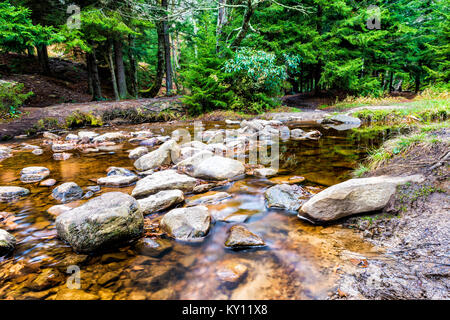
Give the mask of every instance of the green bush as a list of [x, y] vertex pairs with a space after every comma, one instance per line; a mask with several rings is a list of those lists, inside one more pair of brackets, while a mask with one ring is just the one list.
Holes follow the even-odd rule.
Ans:
[[4, 81], [0, 80], [0, 117], [3, 119], [14, 118], [18, 117], [21, 113], [18, 109], [29, 97], [33, 95], [33, 92], [23, 93], [24, 85], [21, 83], [12, 82]]

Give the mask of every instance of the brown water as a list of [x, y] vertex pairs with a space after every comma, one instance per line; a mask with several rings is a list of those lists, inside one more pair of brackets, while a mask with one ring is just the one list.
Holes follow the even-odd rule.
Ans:
[[[375, 250], [353, 231], [336, 226], [315, 226], [299, 219], [292, 213], [266, 209], [264, 199], [264, 190], [272, 185], [267, 179], [251, 177], [229, 184], [214, 191], [226, 191], [232, 194], [232, 198], [210, 208], [221, 211], [225, 210], [231, 214], [249, 214], [245, 224], [249, 229], [263, 237], [268, 246], [264, 249], [235, 251], [224, 248], [226, 232], [232, 223], [217, 222], [202, 243], [188, 243], [166, 240], [169, 249], [157, 257], [144, 255], [135, 244], [101, 255], [91, 256], [75, 254], [70, 247], [56, 237], [54, 218], [45, 210], [58, 203], [49, 197], [53, 188], [41, 187], [36, 184], [22, 184], [19, 179], [19, 173], [22, 168], [30, 166], [44, 166], [50, 169], [51, 175], [59, 183], [73, 181], [83, 188], [95, 184], [90, 179], [104, 177], [109, 166], [133, 167], [126, 151], [137, 146], [125, 142], [121, 149], [111, 152], [90, 153], [86, 154], [75, 152], [71, 159], [64, 161], [54, 161], [48, 147], [43, 155], [37, 157], [30, 152], [15, 152], [13, 157], [0, 162], [0, 185], [23, 186], [30, 189], [31, 195], [13, 202], [0, 203], [0, 212], [10, 212], [13, 222], [5, 226], [0, 220], [0, 227], [8, 230], [16, 237], [18, 244], [13, 256], [0, 259], [0, 299], [13, 299], [97, 298], [106, 299], [326, 299], [329, 293], [335, 291], [334, 284], [342, 268], [348, 261], [344, 257], [347, 251], [368, 255]], [[281, 159], [280, 166], [284, 174], [305, 176], [307, 180], [302, 185], [323, 188], [348, 179], [351, 172], [366, 154], [368, 148], [376, 146], [378, 142], [346, 132], [341, 132], [319, 128], [323, 135], [319, 141], [295, 141], [283, 142], [280, 146]], [[247, 273], [233, 285], [227, 285], [219, 279], [218, 272], [228, 263], [238, 263], [247, 266]], [[70, 265], [78, 265], [81, 270], [81, 290], [67, 290], [66, 282], [69, 276], [66, 267]], [[147, 125], [120, 127], [129, 131], [148, 129], [158, 133], [162, 127], [167, 135], [178, 126]], [[147, 216], [147, 223], [157, 223], [164, 213]], [[39, 145], [43, 139], [16, 141]], [[119, 190], [130, 194], [133, 187], [125, 187]], [[118, 190], [111, 188], [102, 188], [101, 193]], [[225, 128], [224, 123], [208, 123], [207, 128], [218, 124]], [[45, 281], [37, 281], [38, 275], [44, 275]], [[103, 128], [97, 132], [113, 130]], [[36, 282], [44, 284], [36, 287]]]

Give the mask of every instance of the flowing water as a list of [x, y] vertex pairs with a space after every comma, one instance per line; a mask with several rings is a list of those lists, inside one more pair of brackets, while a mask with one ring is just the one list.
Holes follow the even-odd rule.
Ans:
[[[209, 208], [237, 215], [248, 215], [245, 225], [264, 239], [267, 244], [267, 248], [237, 251], [229, 250], [223, 246], [227, 232], [232, 223], [216, 222], [207, 237], [200, 243], [184, 243], [169, 239], [164, 240], [165, 251], [150, 255], [134, 244], [99, 255], [78, 255], [65, 243], [57, 238], [54, 217], [46, 212], [48, 208], [58, 203], [50, 197], [53, 187], [40, 187], [38, 183], [24, 185], [19, 179], [20, 169], [30, 166], [44, 166], [50, 169], [52, 178], [59, 183], [73, 181], [83, 188], [96, 184], [92, 180], [106, 175], [106, 169], [111, 166], [132, 167], [127, 150], [137, 147], [127, 142], [115, 151], [95, 153], [74, 153], [67, 161], [54, 161], [48, 147], [40, 157], [29, 152], [15, 152], [14, 156], [0, 162], [0, 185], [22, 186], [30, 189], [31, 195], [13, 202], [0, 202], [0, 212], [10, 213], [13, 218], [8, 225], [0, 225], [16, 237], [18, 244], [12, 256], [0, 259], [0, 299], [76, 299], [83, 298], [120, 299], [324, 299], [332, 291], [346, 252], [369, 254], [375, 250], [353, 231], [339, 226], [316, 226], [301, 220], [293, 213], [267, 209], [264, 200], [264, 190], [274, 184], [267, 179], [251, 177], [225, 185], [216, 190], [229, 192], [233, 197]], [[280, 174], [304, 176], [306, 180], [300, 184], [316, 192], [326, 187], [348, 179], [351, 172], [366, 155], [368, 149], [378, 146], [380, 138], [370, 139], [348, 131], [341, 132], [330, 129], [318, 128], [324, 134], [319, 141], [285, 141], [280, 144]], [[224, 266], [243, 265], [247, 270], [235, 283], [223, 282], [219, 275]], [[120, 130], [134, 131], [146, 129], [167, 134], [181, 125], [145, 125], [120, 127]], [[67, 289], [67, 282], [73, 279], [67, 269], [73, 264], [80, 268], [81, 290]], [[156, 224], [164, 213], [146, 216], [147, 225]], [[206, 128], [225, 127], [224, 122], [207, 123]], [[39, 145], [43, 139], [27, 139], [20, 142]], [[119, 188], [121, 192], [131, 193], [132, 187]], [[102, 188], [101, 192], [118, 191], [118, 188]], [[98, 132], [109, 131], [103, 127]]]

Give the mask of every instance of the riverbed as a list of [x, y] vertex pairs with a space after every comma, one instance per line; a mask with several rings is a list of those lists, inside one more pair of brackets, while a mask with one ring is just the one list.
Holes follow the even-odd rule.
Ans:
[[[7, 144], [14, 149], [13, 156], [0, 162], [0, 175], [1, 185], [26, 187], [31, 191], [30, 195], [12, 202], [0, 202], [0, 212], [7, 212], [12, 218], [7, 226], [0, 225], [16, 237], [17, 245], [12, 257], [0, 258], [0, 299], [326, 299], [336, 291], [335, 283], [348, 266], [354, 266], [354, 257], [376, 255], [379, 250], [363, 240], [358, 232], [338, 225], [321, 226], [299, 219], [295, 213], [266, 208], [264, 191], [275, 183], [269, 179], [247, 175], [244, 179], [231, 182], [211, 190], [207, 194], [224, 191], [233, 196], [215, 205], [208, 205], [209, 209], [235, 216], [239, 222], [264, 239], [267, 247], [235, 251], [224, 247], [227, 231], [235, 222], [216, 222], [207, 237], [200, 242], [188, 243], [174, 240], [157, 234], [158, 223], [165, 212], [145, 216], [147, 228], [157, 231], [147, 236], [163, 243], [164, 250], [150, 253], [140, 250], [139, 241], [103, 254], [91, 255], [76, 254], [69, 245], [58, 239], [55, 227], [55, 217], [48, 213], [47, 209], [59, 203], [50, 197], [53, 187], [41, 187], [39, 183], [25, 184], [19, 180], [21, 168], [32, 166], [47, 166], [58, 185], [64, 182], [75, 182], [82, 188], [97, 185], [93, 180], [105, 176], [107, 168], [113, 166], [133, 169], [133, 160], [129, 159], [127, 151], [137, 146], [127, 141], [118, 144], [106, 151], [87, 153], [71, 151], [72, 157], [64, 161], [54, 161], [50, 148], [45, 146], [43, 155], [35, 155], [28, 151], [19, 151], [21, 143], [41, 145], [43, 138], [16, 140]], [[360, 135], [351, 130], [341, 131], [311, 126], [300, 126], [305, 130], [318, 130], [323, 134], [319, 140], [280, 141], [280, 177], [305, 177], [300, 184], [314, 194], [327, 187], [351, 178], [351, 173], [365, 157], [368, 151], [378, 146], [382, 140]], [[175, 129], [186, 128], [193, 132], [193, 124], [151, 124], [100, 128], [96, 132], [149, 130], [159, 134], [169, 135]], [[72, 275], [67, 269], [74, 265], [79, 267], [81, 289], [68, 289], [67, 284]], [[223, 273], [238, 264], [244, 270], [234, 281], [224, 281]], [[95, 196], [112, 191], [119, 191], [131, 194], [133, 186], [121, 188], [103, 188]], [[205, 128], [230, 128], [223, 122], [205, 122]], [[70, 205], [77, 206], [88, 200], [80, 200]], [[186, 195], [186, 202], [191, 198], [200, 195]]]

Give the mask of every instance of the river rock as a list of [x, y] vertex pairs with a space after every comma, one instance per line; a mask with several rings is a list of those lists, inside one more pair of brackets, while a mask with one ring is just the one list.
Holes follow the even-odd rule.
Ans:
[[132, 171], [128, 169], [120, 167], [109, 167], [107, 170], [107, 177], [116, 175], [123, 176], [136, 176], [136, 174]]
[[64, 161], [69, 159], [72, 155], [71, 153], [66, 153], [62, 152], [64, 153], [54, 153], [53, 155], [53, 159], [57, 161]]
[[41, 155], [45, 152], [41, 149], [36, 149], [32, 151], [32, 154], [35, 155]]
[[138, 241], [135, 246], [135, 251], [141, 255], [149, 256], [154, 257], [160, 257], [167, 253], [171, 251], [173, 246], [170, 240], [164, 239], [157, 239], [143, 238]]
[[298, 129], [294, 129], [290, 131], [290, 136], [292, 139], [296, 139], [303, 138], [303, 137], [305, 133], [305, 131], [301, 129], [297, 128]]
[[39, 185], [45, 187], [50, 187], [55, 185], [57, 181], [54, 179], [46, 179], [48, 180], [41, 181]]
[[222, 180], [231, 179], [236, 177], [245, 173], [245, 168], [243, 164], [239, 161], [233, 159], [216, 156], [213, 156], [201, 162], [194, 170], [193, 176], [204, 179], [211, 180]]
[[56, 269], [47, 268], [47, 269], [42, 270], [42, 271], [31, 283], [27, 285], [27, 287], [34, 291], [40, 291], [48, 289], [56, 286], [62, 283], [66, 280], [64, 275]]
[[118, 187], [127, 186], [137, 181], [138, 177], [135, 175], [131, 176], [119, 175], [109, 175], [111, 176], [104, 177], [97, 179], [97, 183], [104, 186], [111, 187]]
[[149, 214], [163, 210], [164, 210], [176, 204], [180, 203], [184, 201], [184, 193], [180, 190], [164, 190], [145, 198], [138, 200], [138, 202], [144, 215]]
[[2, 229], [0, 229], [0, 257], [6, 255], [15, 249], [16, 241], [15, 237], [6, 231]]
[[[177, 163], [175, 167], [177, 168], [181, 168], [183, 167], [188, 168], [188, 173], [189, 171], [193, 172], [193, 169], [198, 166], [201, 162], [213, 156], [213, 153], [209, 151], [203, 150], [202, 150], [187, 158]], [[186, 149], [185, 147], [181, 150]], [[197, 150], [199, 149], [195, 149], [193, 150]]]
[[144, 197], [158, 192], [164, 190], [169, 190], [178, 189], [185, 192], [191, 192], [196, 184], [196, 179], [193, 178], [186, 175], [180, 174], [173, 170], [164, 170], [152, 174], [138, 181], [135, 188], [133, 189], [132, 194], [133, 197]]
[[68, 134], [65, 139], [67, 141], [73, 141], [75, 142], [81, 139], [80, 138], [78, 135], [74, 134]]
[[331, 221], [355, 214], [379, 210], [385, 207], [391, 197], [396, 191], [396, 186], [410, 182], [421, 182], [424, 178], [420, 175], [412, 175], [414, 176], [398, 177], [382, 176], [369, 178], [353, 179], [337, 184], [322, 191], [315, 195], [300, 208], [299, 216], [304, 214], [318, 221]]
[[50, 132], [45, 132], [44, 131], [43, 136], [45, 139], [54, 140], [60, 140], [61, 138], [60, 136]]
[[347, 130], [355, 128], [358, 128], [361, 124], [361, 119], [357, 118], [347, 115], [342, 114], [338, 114], [330, 117], [319, 122], [321, 124], [339, 131]]
[[197, 199], [187, 201], [187, 206], [205, 205], [209, 205], [218, 203], [226, 199], [231, 198], [230, 194], [226, 192], [219, 192], [212, 195], [205, 196]]
[[267, 203], [268, 208], [276, 208], [283, 209], [291, 211], [296, 211], [300, 208], [303, 203], [305, 203], [310, 196], [309, 192], [306, 191], [301, 187], [297, 185], [282, 184], [271, 187], [265, 191], [265, 196]]
[[20, 180], [25, 183], [31, 183], [38, 182], [42, 180], [50, 175], [50, 171], [48, 168], [44, 167], [28, 167], [23, 169], [22, 169], [20, 173], [21, 175]]
[[91, 140], [98, 136], [99, 136], [99, 134], [95, 132], [91, 131], [81, 131], [79, 132], [78, 133], [78, 137], [82, 140], [86, 139]]
[[272, 177], [276, 175], [278, 171], [272, 168], [258, 168], [260, 169], [255, 169], [253, 172], [254, 175], [260, 177]]
[[69, 151], [75, 149], [76, 146], [74, 144], [68, 143], [61, 143], [59, 144], [52, 144], [52, 151], [55, 152], [59, 153], [60, 152]]
[[110, 192], [90, 200], [79, 207], [63, 213], [56, 218], [56, 226], [59, 237], [67, 242], [78, 252], [88, 253], [111, 248], [128, 242], [142, 235], [144, 224], [144, 219], [138, 203], [135, 199], [126, 194], [118, 192]]
[[68, 211], [73, 209], [74, 208], [64, 205], [57, 205], [53, 206], [48, 209], [47, 210], [48, 213], [55, 217], [63, 213], [64, 212]]
[[5, 201], [11, 200], [17, 198], [28, 195], [30, 192], [28, 189], [20, 187], [10, 186], [0, 186], [0, 200]]
[[195, 207], [174, 209], [165, 214], [160, 223], [160, 227], [170, 235], [180, 240], [193, 240], [204, 237], [208, 234], [211, 224], [211, 216], [208, 210], [205, 206], [197, 206]]
[[129, 158], [132, 159], [137, 159], [144, 155], [148, 153], [149, 151], [147, 147], [141, 146], [143, 147], [138, 147], [134, 149], [129, 152]]
[[225, 246], [231, 248], [236, 249], [252, 247], [260, 247], [266, 245], [262, 238], [248, 230], [247, 228], [241, 225], [235, 225], [230, 228], [228, 232], [228, 236], [225, 242]]
[[144, 155], [135, 161], [134, 166], [140, 171], [144, 171], [156, 168], [164, 165], [168, 165], [177, 160], [180, 156], [180, 149], [174, 140], [169, 140], [163, 144], [156, 150]]
[[224, 282], [226, 286], [230, 288], [234, 287], [242, 281], [244, 280], [247, 275], [248, 271], [248, 267], [243, 263], [238, 260], [232, 260], [230, 261], [225, 261], [219, 264], [217, 267], [216, 273], [219, 279]]
[[60, 201], [64, 203], [76, 200], [81, 199], [83, 195], [83, 191], [76, 183], [72, 182], [67, 182], [53, 189], [52, 193], [52, 197], [55, 199]]
[[118, 142], [127, 139], [127, 135], [121, 132], [109, 132], [93, 138], [93, 142], [97, 142], [98, 143], [108, 141]]

